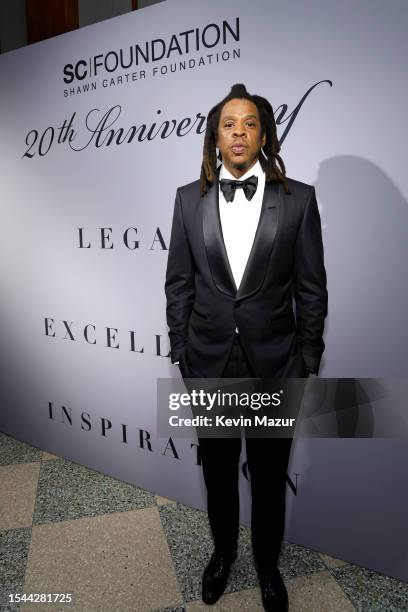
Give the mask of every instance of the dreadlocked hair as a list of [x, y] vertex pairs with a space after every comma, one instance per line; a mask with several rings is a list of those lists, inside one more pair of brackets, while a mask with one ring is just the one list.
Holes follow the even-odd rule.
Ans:
[[[203, 155], [200, 178], [200, 192], [202, 197], [207, 191], [209, 186], [213, 184], [217, 168], [216, 142], [220, 117], [223, 106], [231, 99], [248, 99], [257, 106], [261, 125], [261, 134], [266, 134], [266, 141], [261, 150], [259, 160], [267, 182], [274, 180], [282, 183], [286, 194], [291, 193], [286, 182], [286, 169], [283, 161], [279, 154], [280, 148], [272, 106], [266, 98], [256, 95], [249, 94], [244, 84], [239, 83], [232, 86], [230, 93], [210, 110], [207, 116], [207, 122], [203, 148]], [[222, 160], [220, 151], [217, 159]]]

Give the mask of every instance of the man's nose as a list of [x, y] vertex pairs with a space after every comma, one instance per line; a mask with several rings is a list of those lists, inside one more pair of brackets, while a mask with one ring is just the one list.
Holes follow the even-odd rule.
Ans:
[[246, 131], [244, 127], [242, 126], [238, 126], [235, 128], [234, 135], [237, 136], [244, 136], [246, 135]]

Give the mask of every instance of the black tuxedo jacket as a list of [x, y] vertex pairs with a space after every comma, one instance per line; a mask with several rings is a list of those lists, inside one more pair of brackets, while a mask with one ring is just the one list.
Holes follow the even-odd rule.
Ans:
[[306, 368], [318, 373], [321, 357], [325, 346], [322, 338], [327, 310], [327, 294], [320, 218], [314, 187], [287, 177], [287, 182], [292, 194], [285, 194], [283, 187], [278, 181], [266, 182], [259, 222], [252, 247], [240, 286], [236, 287], [223, 240], [218, 202], [219, 186], [219, 166], [214, 182], [205, 195], [201, 198], [199, 179], [177, 189], [169, 248], [165, 286], [167, 302], [166, 311], [172, 362], [179, 361], [182, 377], [220, 377], [228, 359], [236, 327], [253, 370], [257, 377], [306, 377]]

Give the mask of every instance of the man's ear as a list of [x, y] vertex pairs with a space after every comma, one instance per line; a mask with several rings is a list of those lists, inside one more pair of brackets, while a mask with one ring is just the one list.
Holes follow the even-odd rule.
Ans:
[[265, 132], [262, 136], [261, 143], [262, 148], [266, 143], [266, 134]]

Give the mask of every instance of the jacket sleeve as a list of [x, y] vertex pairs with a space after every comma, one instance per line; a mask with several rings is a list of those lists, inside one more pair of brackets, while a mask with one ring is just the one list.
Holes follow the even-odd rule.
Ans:
[[326, 273], [325, 268], [320, 216], [317, 204], [315, 188], [312, 187], [310, 196], [306, 204], [302, 221], [298, 233], [295, 250], [294, 275], [294, 294], [296, 305], [296, 311], [297, 333], [301, 350], [307, 369], [314, 373], [318, 373], [320, 362], [325, 346], [323, 339], [324, 323], [327, 313], [328, 301]]
[[180, 192], [178, 187], [176, 194], [167, 264], [165, 285], [166, 303], [166, 316], [169, 329], [169, 336], [171, 348], [171, 360], [174, 364], [179, 358], [187, 339], [188, 322], [194, 300], [195, 288], [195, 280], [194, 263], [183, 220]]

